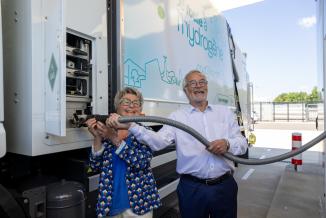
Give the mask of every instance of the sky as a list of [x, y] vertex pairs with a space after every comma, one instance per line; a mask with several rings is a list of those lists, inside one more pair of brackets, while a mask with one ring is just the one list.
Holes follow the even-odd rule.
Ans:
[[316, 4], [315, 0], [264, 0], [264, 1], [222, 12], [230, 25], [234, 39], [242, 51], [247, 53], [247, 69], [249, 76], [254, 88], [254, 101], [271, 101], [281, 93], [305, 91], [304, 92], [310, 93], [314, 86], [317, 86], [317, 72], [316, 29]]

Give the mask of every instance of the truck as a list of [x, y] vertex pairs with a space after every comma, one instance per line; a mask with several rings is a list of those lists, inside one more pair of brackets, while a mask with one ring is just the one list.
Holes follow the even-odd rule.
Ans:
[[[316, 28], [317, 36], [317, 41], [316, 45], [317, 51], [317, 60], [318, 84], [318, 89], [322, 91], [321, 95], [323, 102], [323, 113], [325, 116], [326, 112], [325, 98], [326, 76], [326, 40], [325, 42], [326, 36], [326, 5], [325, 0], [317, 0], [316, 3], [316, 16], [317, 24]], [[322, 206], [326, 208], [326, 202], [325, 198], [326, 194], [326, 174], [324, 173], [323, 184], [323, 188], [324, 198], [322, 198]], [[325, 153], [323, 156], [323, 163], [325, 163], [326, 159]], [[317, 116], [316, 123], [316, 129], [318, 129], [318, 118]], [[323, 149], [325, 150], [326, 148], [326, 144], [324, 140], [323, 145]], [[326, 129], [326, 124], [324, 121], [324, 124], [322, 128]], [[323, 210], [324, 215], [325, 214], [325, 210]], [[324, 168], [325, 173], [326, 168]]]
[[[16, 215], [33, 218], [52, 217], [54, 213], [61, 216], [68, 210], [70, 214], [81, 213], [79, 217], [96, 217], [95, 207], [99, 174], [91, 171], [88, 165], [88, 156], [92, 142], [92, 136], [82, 124], [89, 116], [98, 114], [106, 115], [114, 111], [113, 101], [115, 93], [123, 87], [128, 86], [137, 88], [143, 93], [145, 102], [143, 108], [145, 115], [166, 116], [173, 111], [188, 104], [187, 99], [182, 90], [182, 81], [185, 74], [192, 69], [197, 69], [206, 74], [209, 82], [209, 102], [215, 104], [224, 104], [233, 109], [236, 114], [244, 135], [248, 135], [250, 126], [250, 102], [249, 77], [246, 68], [246, 56], [234, 42], [229, 25], [218, 9], [208, 0], [143, 0], [139, 1], [129, 0], [118, 1], [108, 0], [50, 0], [46, 1], [22, 0], [2, 0], [1, 4], [3, 59], [3, 73], [0, 69], [0, 122], [0, 216]], [[151, 164], [162, 201], [162, 207], [154, 212], [154, 218], [177, 213], [177, 200], [175, 192], [179, 177], [175, 170], [176, 160], [175, 145], [161, 151], [155, 152]], [[53, 202], [53, 197], [64, 196], [67, 187], [59, 186], [53, 189], [53, 184], [68, 184], [67, 181], [74, 181], [81, 185], [84, 195], [68, 207], [64, 202]], [[146, 123], [156, 130], [160, 128], [160, 124]], [[11, 202], [9, 207], [5, 202]]]
[[[3, 123], [4, 121], [4, 107], [3, 85], [3, 55], [2, 51], [3, 51], [2, 47], [2, 43], [0, 43], [0, 158], [4, 156], [6, 152], [6, 134]], [[2, 36], [1, 13], [1, 3], [0, 5], [0, 42], [2, 42]]]

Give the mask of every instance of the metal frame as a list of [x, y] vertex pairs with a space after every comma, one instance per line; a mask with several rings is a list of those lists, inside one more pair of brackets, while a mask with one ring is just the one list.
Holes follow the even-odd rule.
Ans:
[[164, 198], [176, 190], [178, 184], [180, 179], [176, 179], [178, 180], [175, 180], [167, 185], [163, 187], [158, 190], [159, 192], [160, 198], [164, 199], [162, 198]]
[[[4, 102], [3, 97], [4, 99], [3, 92], [4, 92], [3, 87], [3, 50], [2, 43], [0, 45], [0, 158], [5, 155], [6, 151], [6, 134], [5, 130], [3, 126], [4, 118]], [[0, 3], [0, 42], [2, 42], [2, 17], [1, 6], [1, 1]]]
[[118, 72], [120, 60], [120, 53], [118, 49], [119, 45], [118, 40], [118, 33], [119, 33], [117, 29], [119, 25], [117, 25], [117, 18], [120, 14], [116, 14], [119, 5], [119, 1], [111, 0], [107, 0], [106, 5], [107, 3], [107, 36], [108, 58], [108, 82], [109, 80], [108, 89], [108, 111], [111, 112], [115, 110], [114, 105], [114, 97], [119, 87], [116, 81], [120, 80]]

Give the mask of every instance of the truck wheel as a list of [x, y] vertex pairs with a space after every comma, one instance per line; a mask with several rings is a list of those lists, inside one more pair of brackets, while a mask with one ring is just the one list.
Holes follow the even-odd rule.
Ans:
[[10, 218], [22, 218], [26, 217], [23, 210], [18, 203], [10, 193], [11, 192], [8, 192], [6, 188], [4, 188], [0, 183], [0, 213], [1, 217]]

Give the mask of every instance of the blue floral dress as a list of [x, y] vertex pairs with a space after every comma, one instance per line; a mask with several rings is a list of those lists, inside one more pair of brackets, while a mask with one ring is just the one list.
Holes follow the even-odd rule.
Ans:
[[[127, 163], [126, 182], [130, 207], [135, 214], [142, 215], [160, 206], [161, 204], [157, 188], [150, 165], [150, 162], [152, 158], [152, 150], [147, 146], [138, 142], [133, 135], [129, 135], [125, 141], [126, 143], [118, 149], [118, 156]], [[104, 149], [102, 153], [99, 155], [90, 154], [90, 166], [92, 170], [100, 172], [98, 202], [96, 206], [96, 209], [98, 217], [103, 217], [108, 215], [112, 204], [113, 182], [113, 156], [112, 152], [115, 152], [115, 146], [110, 141], [104, 140], [102, 145]]]

